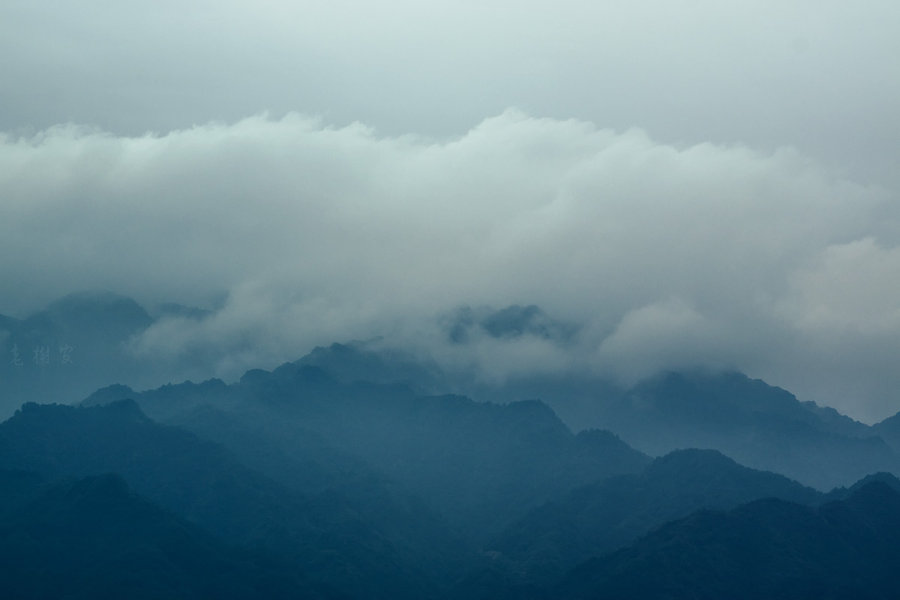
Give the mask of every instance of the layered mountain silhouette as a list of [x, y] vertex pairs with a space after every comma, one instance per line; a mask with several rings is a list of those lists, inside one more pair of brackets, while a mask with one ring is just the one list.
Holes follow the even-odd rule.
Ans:
[[823, 494], [780, 475], [747, 468], [713, 450], [679, 450], [655, 460], [639, 474], [611, 477], [576, 489], [560, 498], [539, 507], [509, 527], [487, 546], [524, 581], [546, 581], [559, 576], [589, 558], [602, 555], [630, 543], [653, 528], [701, 509], [729, 509], [752, 500], [773, 497], [805, 504], [815, 503]]
[[[337, 382], [321, 369], [290, 363], [270, 372], [252, 371], [231, 387], [217, 382], [171, 386], [136, 395], [121, 387], [104, 390], [85, 401], [89, 404], [109, 400], [123, 394], [131, 395], [149, 415], [188, 427], [204, 427], [204, 434], [231, 446], [234, 451], [260, 467], [253, 438], [265, 437], [273, 452], [352, 468], [350, 457], [356, 457], [424, 499], [464, 536], [479, 543], [514, 519], [558, 493], [607, 476], [638, 471], [650, 460], [608, 432], [586, 431], [574, 436], [546, 405], [533, 400], [502, 405], [475, 402], [460, 396], [418, 397], [406, 386], [362, 383], [345, 384]], [[215, 432], [209, 421], [195, 418], [196, 411], [209, 406], [212, 398], [238, 419], [219, 418], [227, 432]]]
[[900, 493], [880, 481], [863, 485], [844, 500], [826, 504], [817, 509], [777, 499], [758, 500], [726, 512], [702, 511], [657, 529], [627, 549], [582, 564], [567, 577], [564, 583], [552, 592], [552, 597], [576, 599], [606, 597], [644, 599], [681, 598], [713, 599], [724, 598], [841, 598], [895, 599], [900, 578]]
[[[227, 449], [178, 428], [159, 425], [145, 416], [133, 401], [121, 401], [102, 407], [79, 408], [54, 405], [28, 405], [0, 426], [0, 468], [31, 471], [51, 480], [118, 472], [138, 494], [233, 544], [262, 549], [279, 557], [315, 582], [357, 595], [374, 582], [379, 586], [369, 597], [428, 597], [436, 595], [442, 574], [432, 570], [444, 568], [445, 552], [452, 552], [453, 540], [438, 521], [414, 503], [398, 505], [375, 484], [358, 490], [357, 499], [333, 490], [311, 495], [300, 494], [242, 465]], [[362, 504], [382, 512], [379, 518], [369, 518], [357, 508]], [[417, 531], [413, 539], [404, 537], [409, 530]]]
[[337, 594], [308, 582], [276, 557], [231, 547], [202, 529], [134, 494], [118, 475], [93, 476], [50, 485], [34, 474], [15, 471], [0, 473], [0, 484], [5, 492], [0, 500], [0, 577], [5, 597], [21, 599], [56, 598], [137, 598], [154, 599], [177, 598], [337, 598]]
[[[185, 382], [136, 391], [146, 368], [123, 349], [158, 318], [205, 319], [208, 312], [166, 304], [152, 317], [132, 300], [108, 294], [73, 295], [24, 320], [0, 318], [0, 341], [20, 353], [4, 364], [0, 389], [6, 401], [86, 398], [80, 406], [27, 402], [0, 426], [0, 573], [16, 598], [69, 597], [554, 598], [891, 597], [897, 564], [900, 422], [895, 417], [871, 427], [739, 373], [665, 372], [625, 389], [588, 373], [530, 373], [491, 382], [378, 342], [333, 344], [269, 371], [255, 368], [236, 381]], [[534, 305], [465, 309], [441, 317], [447, 341], [463, 350], [468, 343], [512, 343], [524, 337], [563, 347], [576, 341], [579, 327], [554, 320]], [[77, 363], [86, 373], [62, 370]]]
[[472, 308], [467, 306], [459, 309], [442, 319], [443, 328], [449, 340], [455, 343], [464, 343], [474, 338], [485, 336], [493, 338], [506, 339], [529, 336], [562, 343], [568, 342], [577, 334], [578, 328], [575, 324], [562, 322], [551, 317], [536, 305], [513, 305], [497, 310], [487, 307]]
[[[800, 402], [789, 392], [735, 372], [720, 373], [697, 371], [661, 373], [624, 391], [606, 380], [583, 375], [538, 375], [513, 378], [496, 387], [458, 382], [456, 387], [478, 399], [496, 401], [538, 398], [567, 418], [566, 423], [576, 430], [588, 425], [614, 433], [633, 447], [655, 457], [678, 449], [695, 448], [716, 449], [746, 466], [777, 472], [824, 491], [852, 483], [870, 473], [879, 471], [900, 472], [898, 453], [888, 442], [900, 447], [900, 427], [891, 418], [873, 428], [813, 402]], [[381, 383], [390, 383], [394, 376], [415, 387], [428, 388], [435, 384], [434, 367], [419, 366], [408, 355], [394, 361], [396, 354], [357, 344], [322, 347], [300, 360], [301, 364], [320, 367], [343, 381], [352, 381], [353, 371], [335, 366], [341, 364], [383, 364]]]
[[[596, 429], [611, 431], [636, 449], [655, 457], [679, 448], [714, 448], [750, 467], [778, 472], [823, 490], [851, 483], [874, 471], [898, 471], [899, 427], [890, 419], [872, 428], [812, 402], [800, 402], [788, 392], [737, 373], [663, 373], [625, 390], [601, 377], [581, 372], [519, 374], [493, 383], [467, 371], [446, 371], [427, 357], [377, 343], [354, 342], [318, 348], [296, 362], [299, 366], [316, 367], [340, 384], [367, 383], [403, 385], [419, 397], [453, 393], [491, 404], [537, 399], [550, 406], [571, 430]], [[75, 293], [24, 319], [0, 318], [0, 339], [5, 360], [0, 360], [0, 407], [10, 413], [26, 401], [74, 403], [102, 386], [117, 382], [141, 386], [143, 382], [166, 380], [165, 366], [133, 354], [129, 342], [161, 318], [203, 319], [213, 314], [207, 310], [173, 304], [160, 305], [153, 316], [131, 299], [113, 293]], [[500, 309], [464, 307], [438, 318], [449, 342], [462, 347], [483, 338], [511, 341], [530, 338], [565, 347], [579, 336], [578, 324], [560, 322], [533, 305], [514, 305]]]
[[87, 292], [69, 295], [52, 303], [46, 308], [23, 319], [0, 317], [0, 413], [5, 418], [23, 403], [31, 401], [48, 402], [74, 402], [102, 386], [117, 381], [143, 381], [142, 373], [147, 367], [125, 350], [128, 339], [152, 325], [153, 319], [146, 310], [130, 298], [103, 292]]

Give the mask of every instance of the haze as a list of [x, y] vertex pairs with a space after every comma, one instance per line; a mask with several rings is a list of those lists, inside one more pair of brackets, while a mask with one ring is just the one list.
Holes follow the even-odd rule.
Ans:
[[[295, 359], [317, 344], [377, 337], [448, 361], [473, 360], [487, 377], [503, 378], [519, 370], [593, 370], [629, 382], [664, 368], [735, 368], [869, 422], [898, 412], [900, 305], [900, 143], [899, 6], [886, 2], [634, 2], [625, 7], [583, 2], [539, 3], [264, 3], [82, 2], [77, 5], [8, 1], [0, 9], [0, 247], [0, 313], [24, 316], [72, 290], [105, 289], [132, 296], [147, 307], [173, 301], [216, 310], [204, 321], [162, 320], [133, 345], [132, 352], [177, 357], [203, 351], [213, 355], [209, 376], [237, 377], [243, 369]], [[579, 334], [568, 343], [532, 338], [475, 341], [463, 360], [440, 333], [440, 317], [463, 305], [496, 307], [535, 303], [556, 319], [576, 324]]]

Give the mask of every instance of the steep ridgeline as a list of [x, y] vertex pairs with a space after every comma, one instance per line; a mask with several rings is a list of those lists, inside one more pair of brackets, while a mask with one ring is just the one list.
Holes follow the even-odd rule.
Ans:
[[869, 475], [848, 487], [843, 487], [835, 488], [821, 497], [820, 503], [830, 502], [840, 500], [844, 500], [851, 496], [862, 487], [870, 483], [881, 483], [891, 488], [900, 493], [900, 480], [894, 475], [890, 473], [881, 472]]
[[668, 373], [648, 380], [634, 387], [617, 401], [602, 408], [603, 420], [609, 428], [635, 447], [652, 455], [661, 455], [674, 449], [694, 447], [716, 449], [747, 466], [780, 473], [821, 490], [850, 484], [868, 474], [879, 471], [900, 472], [900, 460], [874, 429], [845, 417], [830, 409], [823, 409], [810, 403], [800, 403], [791, 393], [739, 374]]
[[[220, 381], [171, 385], [138, 394], [121, 385], [99, 390], [80, 407], [28, 404], [0, 426], [0, 469], [19, 471], [0, 495], [0, 518], [25, 519], [8, 505], [33, 510], [34, 521], [55, 505], [25, 500], [34, 475], [63, 490], [74, 479], [117, 473], [143, 499], [238, 549], [234, 555], [210, 546], [212, 566], [235, 561], [235, 572], [254, 581], [252, 592], [274, 581], [322, 595], [340, 594], [352, 598], [513, 598], [602, 597], [610, 590], [624, 597], [647, 591], [629, 579], [633, 563], [602, 562], [637, 551], [635, 566], [661, 560], [660, 584], [680, 593], [697, 583], [664, 569], [696, 555], [716, 583], [708, 594], [730, 592], [702, 548], [707, 538], [685, 535], [684, 557], [674, 559], [664, 554], [683, 537], [647, 546], [660, 531], [695, 518], [720, 545], [746, 535], [744, 522], [725, 515], [723, 523], [693, 515], [675, 525], [663, 524], [699, 509], [730, 509], [752, 499], [777, 496], [801, 522], [808, 514], [819, 520], [826, 513], [783, 502], [821, 504], [823, 495], [778, 475], [748, 469], [712, 450], [677, 451], [652, 461], [610, 433], [594, 430], [574, 434], [541, 402], [481, 403], [459, 396], [420, 396], [404, 385], [337, 381], [320, 368], [290, 362], [271, 372], [254, 370], [231, 386]], [[763, 595], [781, 583], [803, 592], [818, 573], [832, 568], [828, 555], [806, 554], [817, 542], [825, 549], [835, 540], [829, 525], [796, 533], [778, 519], [770, 524], [761, 516], [759, 554], [787, 552], [800, 574], [797, 587], [760, 567], [754, 590]], [[846, 507], [874, 484], [896, 481], [885, 473], [827, 497]], [[836, 553], [868, 555], [887, 542], [866, 534]], [[97, 484], [118, 502], [129, 495], [122, 484]], [[873, 578], [879, 586], [890, 578], [876, 560]], [[835, 586], [862, 572], [834, 572]], [[110, 543], [102, 537], [83, 539], [86, 549]], [[723, 547], [725, 561], [735, 561], [743, 550]], [[777, 546], [784, 541], [808, 540], [808, 547]], [[263, 573], [244, 566], [248, 551]], [[777, 402], [762, 412], [776, 415], [786, 404]], [[856, 427], [838, 418], [830, 428]], [[12, 540], [32, 533], [11, 528]], [[777, 528], [785, 526], [785, 538], [777, 538]], [[165, 548], [164, 538], [148, 546]], [[568, 579], [563, 573], [581, 563]]]
[[51, 304], [45, 309], [21, 320], [0, 316], [0, 418], [5, 418], [23, 403], [30, 401], [48, 401], [73, 402], [100, 386], [115, 381], [135, 379], [144, 366], [124, 352], [124, 346], [132, 335], [145, 329], [153, 322], [145, 310], [131, 299], [107, 293], [83, 293], [70, 295]]
[[[387, 384], [401, 384], [412, 388], [418, 395], [459, 394], [482, 402], [506, 403], [527, 399], [539, 399], [549, 405], [565, 424], [575, 431], [594, 428], [605, 429], [597, 409], [621, 397], [624, 391], [612, 382], [588, 373], [570, 371], [526, 373], [512, 375], [499, 382], [484, 378], [471, 371], [446, 371], [429, 358], [397, 349], [380, 347], [377, 343], [356, 342], [338, 343], [316, 348], [296, 362], [301, 365], [320, 368], [341, 383], [367, 382]], [[471, 312], [464, 310], [446, 325], [448, 338], [462, 347], [470, 339], [480, 334], [507, 341], [529, 333], [546, 341], [548, 337], [559, 343], [568, 342], [571, 332], [561, 339], [558, 332], [567, 330], [564, 324], [545, 325], [543, 319], [529, 307], [512, 307], [483, 315], [480, 320], [470, 320]], [[521, 319], [510, 322], [510, 315], [519, 315]]]
[[38, 475], [17, 471], [0, 471], [0, 579], [5, 597], [26, 600], [46, 598], [99, 599], [228, 599], [327, 598], [336, 596], [304, 580], [300, 574], [276, 558], [259, 552], [238, 551], [192, 524], [132, 493], [121, 478], [111, 474], [46, 485]]
[[142, 388], [213, 371], [207, 356], [173, 357], [141, 350], [140, 338], [155, 326], [168, 324], [189, 325], [210, 317], [213, 313], [208, 310], [169, 303], [156, 306], [150, 312], [131, 298], [105, 291], [86, 291], [68, 295], [21, 319], [0, 315], [0, 419], [5, 419], [25, 402], [50, 403], [74, 403], [102, 386], [118, 381]]
[[887, 442], [896, 453], [900, 454], [900, 411], [898, 413], [873, 426], [873, 430], [883, 439]]
[[868, 599], [896, 599], [900, 578], [900, 493], [880, 481], [864, 484], [844, 500], [826, 504], [816, 509], [776, 499], [754, 501], [727, 512], [703, 511], [661, 527], [626, 549], [582, 564], [569, 575], [563, 585], [537, 597], [567, 599], [609, 598], [650, 599], [687, 598], [702, 600], [766, 598], [792, 600], [799, 598]]
[[[318, 348], [298, 362], [310, 366], [319, 366], [345, 384], [363, 378], [384, 383], [403, 381], [418, 389], [435, 389], [439, 384], [477, 399], [501, 402], [537, 397], [548, 405], [575, 431], [589, 426], [611, 431], [636, 448], [656, 457], [681, 448], [713, 448], [750, 467], [777, 472], [822, 490], [850, 484], [869, 473], [880, 471], [900, 472], [900, 419], [889, 420], [873, 428], [809, 401], [800, 403], [791, 393], [737, 373], [690, 372], [664, 373], [640, 382], [629, 389], [621, 389], [609, 381], [589, 373], [550, 373], [517, 375], [495, 385], [484, 384], [460, 374], [452, 377], [430, 362], [362, 343]], [[475, 332], [486, 330], [495, 317], [505, 324], [510, 314], [520, 318], [499, 331], [505, 336], [518, 335], [520, 331], [550, 332], [561, 330], [561, 324], [549, 329], [527, 309], [492, 313], [480, 320], [471, 320], [453, 321], [452, 333], [463, 342]]]
[[[453, 554], [459, 546], [436, 518], [415, 503], [398, 504], [378, 484], [377, 479], [356, 488], [357, 497], [351, 497], [339, 490], [328, 490], [315, 494], [300, 494], [242, 465], [226, 448], [174, 427], [159, 425], [145, 416], [133, 401], [120, 401], [105, 406], [79, 408], [55, 405], [26, 405], [10, 419], [0, 425], [0, 469], [29, 471], [48, 479], [83, 477], [117, 472], [138, 494], [230, 543], [259, 549], [287, 564], [298, 576], [322, 589], [334, 589], [352, 597], [403, 598], [440, 597], [458, 557]], [[379, 516], [362, 514], [355, 508], [366, 501]]]
[[[289, 363], [271, 372], [250, 371], [236, 384], [229, 386], [213, 382], [172, 386], [133, 395], [147, 413], [193, 429], [230, 447], [237, 455], [269, 473], [282, 472], [287, 486], [290, 472], [310, 471], [296, 468], [296, 460], [314, 463], [323, 474], [330, 467], [340, 467], [343, 473], [354, 473], [363, 463], [423, 499], [467, 539], [478, 545], [532, 508], [563, 492], [610, 475], [638, 472], [649, 460], [607, 432], [589, 431], [574, 436], [544, 404], [534, 401], [497, 405], [455, 396], [417, 397], [407, 386], [337, 382], [321, 369]], [[104, 402], [129, 391], [118, 388], [100, 391], [86, 403]], [[294, 464], [278, 469], [279, 457], [290, 457]]]
[[[735, 373], [671, 373], [658, 375], [626, 390], [586, 370], [543, 371], [514, 374], [497, 384], [473, 369], [447, 369], [425, 356], [373, 341], [319, 347], [293, 365], [322, 369], [330, 383], [358, 391], [367, 381], [374, 396], [437, 396], [448, 392], [483, 402], [502, 404], [537, 399], [549, 406], [573, 432], [593, 428], [610, 431], [640, 451], [656, 456], [681, 448], [700, 447], [716, 449], [748, 466], [778, 472], [823, 490], [850, 483], [874, 471], [899, 472], [900, 427], [890, 419], [873, 428], [810, 402], [800, 402], [787, 392]], [[209, 355], [176, 360], [137, 352], [139, 337], [156, 326], [208, 319], [210, 312], [173, 305], [158, 307], [152, 315], [132, 300], [109, 293], [80, 293], [63, 298], [23, 320], [0, 316], [0, 419], [27, 401], [70, 403], [115, 380], [141, 387], [213, 370]], [[512, 306], [504, 308], [462, 308], [437, 319], [447, 344], [462, 356], [486, 340], [493, 344], [542, 343], [564, 349], [578, 343], [579, 326], [555, 320], [536, 306]], [[210, 405], [230, 419], [252, 404], [254, 376], [264, 387], [265, 372], [250, 373], [238, 388], [213, 380], [190, 392], [194, 403]], [[155, 392], [152, 417], [166, 422], [187, 424], [185, 408], [178, 400], [182, 392], [165, 387]], [[341, 451], [330, 437], [315, 441], [322, 432], [306, 427], [310, 444]], [[278, 473], [278, 447], [263, 439], [270, 447], [268, 466]], [[254, 433], [240, 433], [232, 427], [227, 437], [237, 435], [249, 444]], [[325, 383], [307, 398], [330, 393]], [[195, 418], [192, 426], [204, 427], [205, 418]], [[264, 454], [261, 446], [252, 450], [258, 459]], [[204, 435], [215, 435], [215, 428], [206, 427]], [[109, 394], [121, 398], [134, 394]]]
[[[318, 347], [297, 362], [301, 365], [321, 368], [339, 381], [346, 383], [361, 381], [377, 383], [401, 383], [412, 388], [420, 395], [454, 393], [497, 402], [507, 402], [532, 397], [535, 389], [540, 388], [542, 379], [531, 376], [517, 377], [513, 386], [499, 386], [481, 382], [476, 372], [465, 368], [446, 370], [433, 360], [419, 353], [407, 352], [401, 348], [387, 347], [377, 341], [371, 342], [354, 341], [349, 343], [334, 343], [326, 347]], [[463, 351], [470, 344], [483, 340], [514, 342], [525, 339], [561, 346], [570, 345], [577, 337], [578, 329], [576, 325], [553, 319], [536, 305], [511, 305], [498, 310], [487, 307], [462, 307], [438, 318], [438, 325], [449, 345]], [[572, 372], [547, 378], [555, 387], [572, 382]], [[523, 395], [516, 393], [523, 390], [529, 391]]]
[[680, 450], [655, 460], [640, 474], [618, 476], [583, 486], [530, 512], [527, 516], [513, 524], [487, 545], [495, 560], [494, 571], [517, 574], [516, 583], [544, 583], [561, 576], [579, 563], [629, 544], [653, 528], [701, 509], [729, 509], [752, 500], [771, 497], [807, 504], [815, 502], [822, 494], [779, 475], [747, 468], [712, 450]]

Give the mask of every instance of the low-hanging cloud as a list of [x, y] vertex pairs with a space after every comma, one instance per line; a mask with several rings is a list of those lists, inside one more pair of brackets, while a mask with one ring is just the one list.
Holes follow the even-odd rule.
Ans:
[[885, 356], [900, 352], [898, 214], [888, 191], [841, 179], [792, 149], [763, 154], [746, 147], [705, 144], [680, 147], [658, 143], [639, 130], [610, 131], [586, 122], [534, 118], [512, 109], [450, 141], [380, 136], [361, 124], [336, 129], [295, 113], [276, 120], [260, 115], [232, 124], [212, 124], [159, 136], [123, 137], [72, 126], [56, 127], [29, 138], [0, 138], [0, 276], [8, 285], [0, 311], [22, 314], [74, 289], [101, 288], [129, 294], [148, 306], [167, 301], [218, 307], [206, 320], [165, 318], [133, 343], [133, 352], [177, 362], [193, 357], [215, 374], [232, 377], [247, 368], [296, 358], [318, 343], [380, 336], [420, 347], [451, 362], [463, 360], [439, 329], [437, 315], [461, 305], [501, 307], [512, 304], [537, 304], [552, 316], [581, 326], [578, 335], [566, 344], [531, 337], [473, 340], [469, 355], [490, 379], [536, 368], [589, 369], [627, 382], [661, 369], [699, 365], [739, 368], [866, 419], [897, 411], [892, 392], [900, 381]]

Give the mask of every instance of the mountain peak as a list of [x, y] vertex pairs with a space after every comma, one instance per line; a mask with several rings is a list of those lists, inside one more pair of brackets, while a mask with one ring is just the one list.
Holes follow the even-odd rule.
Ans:
[[133, 389], [127, 385], [117, 384], [113, 384], [99, 389], [83, 400], [79, 405], [84, 407], [105, 405], [133, 396], [135, 393]]
[[102, 405], [76, 406], [60, 404], [40, 404], [33, 402], [27, 402], [9, 419], [0, 425], [3, 428], [13, 428], [22, 423], [40, 423], [53, 422], [62, 424], [75, 420], [103, 421], [109, 419], [135, 422], [150, 421], [134, 399], [119, 399]]
[[136, 301], [129, 297], [105, 291], [86, 291], [67, 295], [51, 303], [44, 312], [56, 317], [79, 318], [89, 317], [93, 318], [102, 317], [106, 320], [114, 317], [118, 320], [125, 319], [144, 322], [148, 326], [152, 321], [150, 315]]
[[681, 472], [716, 469], [729, 469], [744, 468], [732, 459], [723, 454], [717, 450], [709, 449], [688, 448], [676, 450], [654, 460], [648, 468], [648, 472], [654, 473], [669, 472]]
[[488, 307], [472, 308], [468, 306], [460, 308], [445, 320], [445, 329], [449, 340], [454, 343], [466, 343], [475, 335], [485, 335], [498, 339], [509, 339], [530, 336], [561, 343], [569, 341], [577, 331], [577, 326], [553, 319], [538, 306], [513, 304], [498, 310]]

